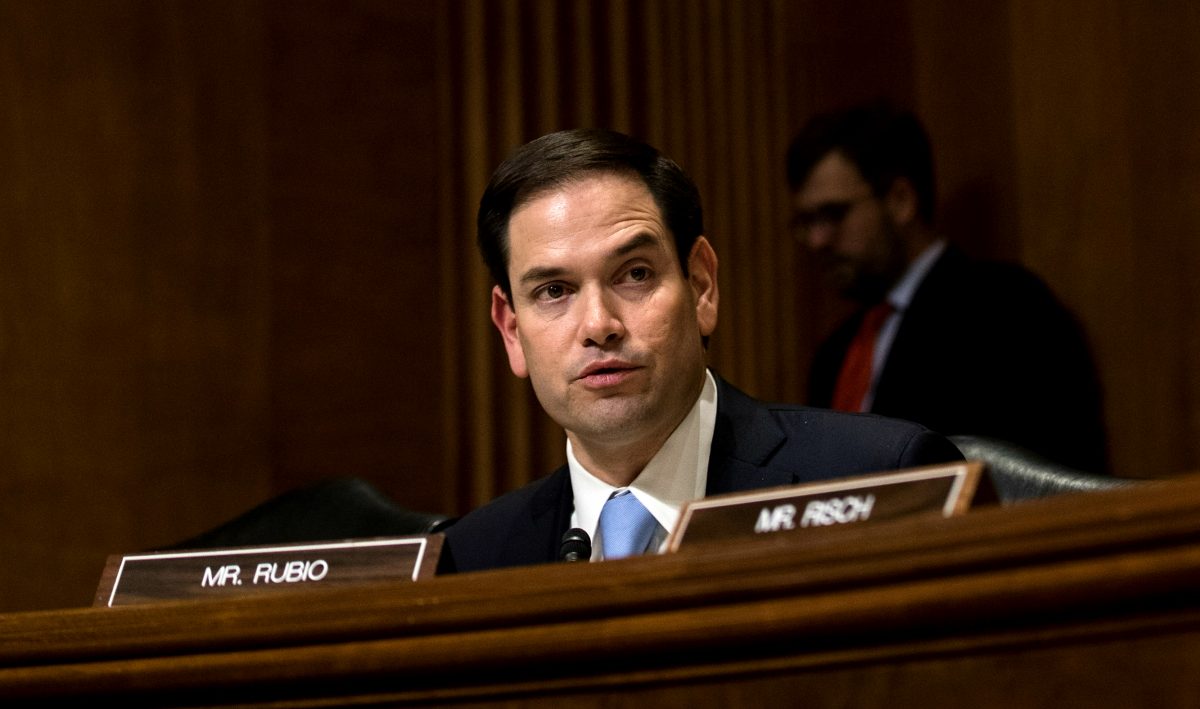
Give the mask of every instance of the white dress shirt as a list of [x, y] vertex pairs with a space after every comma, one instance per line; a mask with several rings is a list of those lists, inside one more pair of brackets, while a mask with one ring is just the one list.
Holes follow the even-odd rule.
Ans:
[[[704, 386], [698, 399], [688, 414], [628, 488], [655, 518], [659, 526], [651, 542], [651, 548], [662, 551], [669, 533], [675, 526], [683, 503], [704, 497], [706, 488], [709, 457], [717, 410], [717, 389], [712, 373], [706, 370]], [[566, 447], [567, 460], [574, 498], [571, 526], [586, 531], [592, 539], [592, 561], [601, 560], [603, 543], [598, 538], [598, 522], [602, 507], [614, 492], [623, 489], [609, 485], [586, 470], [578, 461], [568, 439]]]

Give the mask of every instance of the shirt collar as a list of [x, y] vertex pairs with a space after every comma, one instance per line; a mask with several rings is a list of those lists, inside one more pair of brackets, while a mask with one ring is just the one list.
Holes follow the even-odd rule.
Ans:
[[[696, 402], [680, 424], [629, 487], [667, 533], [673, 529], [683, 503], [703, 497], [706, 489], [709, 458], [716, 417], [717, 389], [712, 373], [706, 370], [704, 387]], [[620, 489], [604, 482], [587, 471], [576, 459], [569, 438], [566, 447], [567, 460], [574, 496], [574, 509], [571, 525], [584, 530], [595, 540], [600, 511], [611, 494]]]
[[887, 295], [887, 301], [898, 312], [904, 312], [911, 303], [917, 289], [937, 260], [945, 250], [947, 243], [944, 239], [939, 239], [925, 249], [910, 265], [900, 279]]

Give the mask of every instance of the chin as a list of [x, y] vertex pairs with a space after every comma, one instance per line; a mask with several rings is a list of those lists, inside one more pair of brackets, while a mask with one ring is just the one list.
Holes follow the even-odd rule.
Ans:
[[640, 402], [599, 402], [586, 415], [574, 417], [578, 424], [575, 430], [588, 433], [589, 437], [618, 440], [626, 438], [632, 432], [642, 431], [647, 429], [647, 407]]

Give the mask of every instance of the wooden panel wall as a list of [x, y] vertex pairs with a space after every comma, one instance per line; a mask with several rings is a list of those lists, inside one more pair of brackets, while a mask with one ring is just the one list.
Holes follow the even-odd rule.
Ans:
[[126, 2], [3, 3], [0, 7], [0, 84], [3, 100], [0, 220], [6, 251], [0, 262], [3, 422], [0, 437], [0, 489], [9, 503], [0, 519], [0, 546], [10, 565], [0, 589], [0, 610], [87, 604], [107, 554], [159, 547], [215, 525], [280, 492], [315, 479], [341, 475], [363, 476], [416, 509], [453, 509], [453, 478], [440, 469], [442, 368], [437, 273], [437, 82], [432, 9], [415, 3]]
[[1106, 391], [1109, 434], [1116, 470], [1155, 476], [1200, 466], [1200, 289], [1200, 134], [1194, 129], [1200, 114], [1200, 44], [1200, 7], [1187, 2], [1074, 2], [1047, 4], [1014, 1], [1009, 29], [1012, 53], [1019, 231], [1022, 257], [1050, 278], [1062, 296], [1081, 316], [1092, 337]]
[[416, 509], [440, 510], [454, 507], [453, 480], [441, 466], [442, 434], [440, 408], [444, 352], [441, 332], [457, 325], [440, 317], [441, 290], [456, 280], [438, 278], [440, 241], [437, 235], [439, 176], [444, 164], [436, 147], [443, 136], [436, 98], [439, 74], [436, 3], [322, 1], [265, 3], [264, 51], [269, 167], [268, 203], [271, 227], [270, 352], [267, 374], [271, 396], [270, 446], [275, 490], [335, 476], [361, 476]]
[[259, 57], [260, 11], [247, 3], [80, 3], [0, 3], [0, 333], [0, 554], [6, 561], [0, 580], [0, 610], [87, 604], [108, 553], [162, 544], [235, 512], [269, 493], [267, 355], [270, 263], [266, 204], [265, 113]]
[[511, 376], [487, 314], [488, 285], [473, 244], [474, 206], [492, 168], [513, 146], [559, 126], [605, 125], [641, 134], [676, 158], [698, 179], [721, 264], [722, 312], [711, 360], [729, 378], [766, 399], [802, 399], [811, 348], [845, 310], [820, 285], [784, 226], [789, 215], [781, 159], [791, 133], [811, 111], [881, 94], [912, 104], [925, 117], [937, 147], [944, 229], [974, 253], [1020, 259], [1042, 274], [1080, 316], [1093, 339], [1106, 387], [1114, 464], [1123, 473], [1161, 475], [1200, 467], [1200, 299], [1197, 295], [1200, 141], [1192, 127], [1200, 102], [1197, 9], [1184, 2], [957, 3], [919, 0], [904, 3], [712, 0], [445, 2], [338, 1], [56, 0], [44, 3], [0, 2], [0, 495], [0, 548], [10, 563], [0, 587], [0, 611], [87, 603], [106, 554], [156, 546], [195, 533], [294, 485], [335, 474], [363, 476], [410, 507], [458, 513], [548, 470], [562, 458], [562, 434], [541, 412], [526, 383]]

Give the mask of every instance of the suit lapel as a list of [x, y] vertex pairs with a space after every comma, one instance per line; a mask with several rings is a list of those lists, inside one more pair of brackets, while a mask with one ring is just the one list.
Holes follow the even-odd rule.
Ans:
[[764, 406], [714, 375], [718, 386], [718, 409], [710, 456], [706, 494], [710, 495], [792, 484], [796, 481], [792, 472], [771, 467], [769, 463], [774, 454], [787, 439], [786, 435]]
[[911, 375], [925, 366], [931, 350], [936, 351], [935, 343], [940, 342], [945, 333], [945, 317], [941, 311], [947, 302], [947, 287], [965, 260], [963, 254], [949, 244], [915, 291], [890, 348], [877, 384], [871, 411], [887, 415], [902, 414], [911, 410], [910, 401], [919, 400], [919, 393], [912, 390], [914, 379]]

